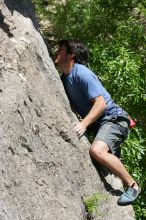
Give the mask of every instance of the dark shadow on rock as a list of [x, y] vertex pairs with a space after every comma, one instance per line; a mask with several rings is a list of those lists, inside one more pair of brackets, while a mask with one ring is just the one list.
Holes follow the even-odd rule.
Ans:
[[3, 30], [6, 34], [7, 32], [8, 37], [11, 37], [9, 38], [13, 37], [13, 35], [10, 30], [9, 27], [9, 25], [4, 22], [4, 17], [0, 9], [0, 26]]
[[115, 189], [106, 181], [105, 177], [112, 174], [110, 173], [112, 172], [110, 172], [104, 167], [97, 162], [91, 157], [92, 162], [95, 168], [99, 175], [101, 181], [102, 181], [105, 188], [107, 192], [108, 192], [114, 196], [121, 196], [123, 192], [121, 190]]
[[10, 10], [10, 11], [12, 15], [14, 11], [16, 11], [23, 15], [25, 17], [27, 17], [31, 19], [33, 24], [36, 29], [37, 30], [38, 30], [38, 26], [36, 17], [34, 12], [34, 8], [32, 3], [31, 0], [4, 0], [4, 3], [9, 10]]

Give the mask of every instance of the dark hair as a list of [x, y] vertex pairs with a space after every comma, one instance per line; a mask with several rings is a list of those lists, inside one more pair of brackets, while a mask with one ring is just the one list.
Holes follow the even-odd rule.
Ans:
[[86, 46], [78, 40], [66, 39], [62, 40], [61, 39], [58, 43], [59, 46], [63, 46], [63, 44], [66, 48], [68, 54], [74, 54], [74, 59], [75, 63], [84, 64], [82, 65], [87, 65], [88, 59], [88, 50]]

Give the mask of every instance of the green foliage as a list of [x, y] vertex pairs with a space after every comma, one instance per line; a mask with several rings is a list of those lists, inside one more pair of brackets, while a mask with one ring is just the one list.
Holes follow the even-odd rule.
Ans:
[[142, 129], [134, 128], [136, 129], [132, 129], [129, 135], [129, 139], [126, 140], [128, 141], [125, 141], [122, 148], [123, 150], [124, 157], [126, 158], [125, 163], [128, 167], [129, 171], [133, 172], [133, 176], [137, 176], [139, 175], [135, 173], [136, 171], [136, 169], [134, 171], [133, 168], [141, 168], [139, 166], [139, 165], [143, 157], [144, 154], [145, 156], [146, 149], [144, 145], [144, 141], [142, 135]]
[[146, 67], [146, 31], [144, 26], [146, 19], [146, 0], [125, 0], [121, 1], [117, 0], [67, 0], [65, 5], [59, 1], [47, 0], [33, 0], [36, 6], [37, 13], [41, 21], [48, 18], [52, 25], [43, 31], [48, 38], [53, 35], [55, 41], [64, 38], [76, 38], [86, 43], [90, 49], [90, 56], [89, 65], [94, 72], [98, 75], [104, 85], [110, 93], [114, 100], [119, 104], [124, 107], [127, 112], [137, 121], [137, 128], [131, 131], [130, 135], [123, 148], [123, 159], [129, 171], [141, 185], [142, 189], [142, 193], [140, 199], [134, 204], [137, 220], [142, 220], [146, 218], [146, 164], [145, 159], [146, 155], [145, 151], [146, 147]]
[[99, 215], [98, 211], [97, 210], [98, 206], [100, 201], [104, 199], [101, 194], [97, 193], [95, 193], [95, 194], [91, 196], [84, 199], [85, 209], [86, 207], [87, 214], [90, 216], [95, 215], [93, 214]]
[[146, 94], [145, 84], [146, 80], [146, 74], [144, 74], [142, 68], [143, 64], [140, 56], [136, 54], [128, 48], [124, 47], [121, 43], [115, 43], [111, 42], [110, 44], [106, 45], [100, 45], [95, 43], [92, 50], [92, 56], [93, 58], [92, 63], [94, 71], [98, 73], [107, 89], [111, 94], [114, 100], [123, 106], [127, 110], [128, 110], [131, 115], [140, 120], [144, 119], [146, 114], [146, 110], [142, 107], [146, 105], [145, 93]]
[[144, 166], [143, 165], [143, 161], [145, 157], [146, 151], [144, 140], [142, 132], [143, 132], [142, 129], [134, 128], [136, 129], [132, 129], [129, 136], [131, 137], [123, 144], [122, 151], [124, 163], [129, 171], [132, 175], [139, 182], [142, 189], [142, 191], [141, 195], [134, 205], [134, 207], [136, 211], [136, 216], [138, 220], [143, 220], [144, 217], [146, 217], [146, 192], [145, 188], [146, 184], [146, 170]]

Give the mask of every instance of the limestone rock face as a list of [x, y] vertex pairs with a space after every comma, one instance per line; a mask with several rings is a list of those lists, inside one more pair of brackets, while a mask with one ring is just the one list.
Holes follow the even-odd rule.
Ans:
[[[89, 143], [85, 139], [79, 140], [73, 128], [72, 123], [78, 119], [72, 113], [59, 76], [49, 55], [45, 44], [42, 37], [38, 31], [32, 4], [30, 0], [0, 0], [0, 220], [81, 220], [85, 219], [106, 220], [131, 220], [135, 219], [133, 210], [131, 206], [125, 208], [117, 206], [116, 202], [118, 197], [113, 195], [107, 191], [90, 159], [88, 151], [89, 147]], [[88, 214], [84, 204], [85, 197], [89, 197], [98, 193], [99, 199], [93, 214]], [[116, 182], [110, 175], [108, 182], [112, 184]]]

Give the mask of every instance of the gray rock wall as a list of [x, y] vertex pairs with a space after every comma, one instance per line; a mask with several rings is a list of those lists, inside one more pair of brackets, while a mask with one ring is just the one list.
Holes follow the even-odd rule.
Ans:
[[[92, 163], [88, 152], [89, 144], [85, 139], [79, 140], [73, 128], [72, 124], [76, 119], [71, 110], [61, 82], [58, 74], [50, 58], [42, 37], [37, 29], [37, 25], [30, 0], [0, 0], [0, 220], [81, 220], [85, 219], [106, 220], [131, 220], [135, 219], [133, 210], [131, 206], [124, 208], [116, 205], [117, 197], [108, 192], [101, 181], [97, 172]], [[92, 215], [87, 215], [83, 200], [89, 197], [98, 193], [98, 204], [96, 209]], [[115, 184], [115, 179], [109, 175], [107, 185], [110, 190], [108, 183], [114, 184]]]

